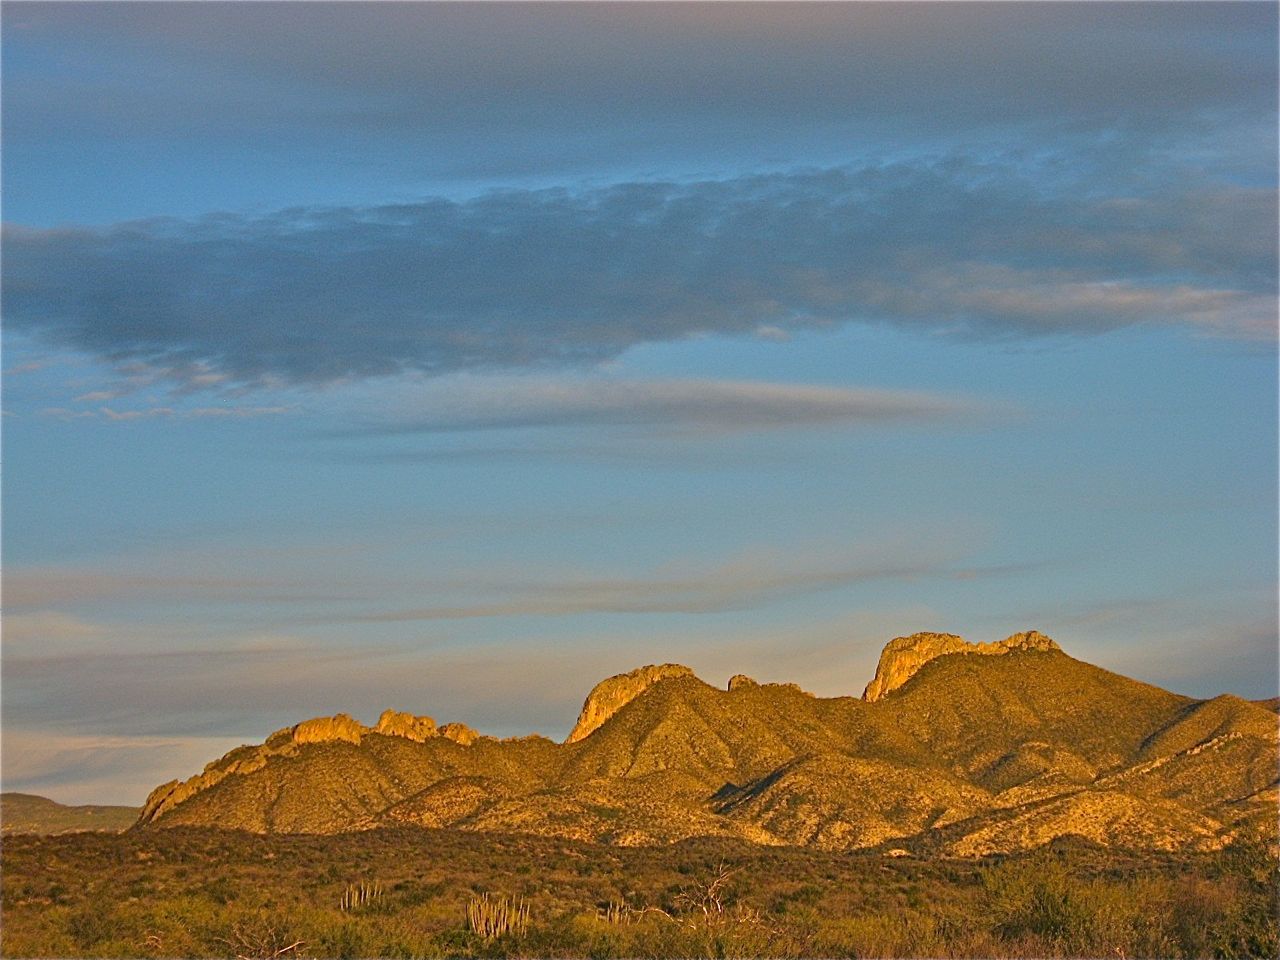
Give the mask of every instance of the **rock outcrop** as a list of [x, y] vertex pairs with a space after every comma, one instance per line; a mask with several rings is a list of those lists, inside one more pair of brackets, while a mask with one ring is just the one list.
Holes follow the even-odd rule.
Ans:
[[1035, 631], [1030, 631], [1012, 635], [1004, 640], [992, 643], [971, 643], [956, 634], [920, 633], [894, 639], [887, 644], [882, 651], [874, 677], [864, 690], [863, 699], [869, 702], [877, 701], [904, 684], [927, 663], [939, 657], [954, 654], [1001, 655], [1016, 651], [1056, 651], [1060, 649], [1052, 639]]
[[671, 663], [641, 667], [624, 674], [615, 675], [600, 682], [591, 691], [585, 701], [577, 721], [565, 742], [572, 743], [587, 737], [627, 704], [659, 681], [676, 677], [693, 677], [694, 673], [689, 667]]
[[756, 680], [744, 674], [737, 674], [730, 678], [728, 682], [727, 689], [731, 692], [740, 689], [747, 689], [761, 686]]
[[438, 733], [433, 717], [416, 715], [390, 709], [383, 712], [374, 731], [387, 736], [397, 736], [417, 742], [422, 742]]
[[438, 732], [442, 736], [464, 746], [469, 746], [473, 744], [479, 739], [480, 735], [476, 730], [462, 723], [456, 722], [450, 722], [440, 727]]
[[343, 712], [331, 717], [321, 717], [302, 722], [293, 728], [292, 735], [293, 741], [299, 744], [343, 741], [359, 744], [362, 736], [370, 730]]
[[[271, 758], [297, 756], [301, 745], [343, 742], [359, 745], [366, 734], [376, 733], [421, 742], [437, 734], [433, 718], [388, 710], [382, 714], [376, 727], [367, 727], [346, 714], [313, 718], [274, 732], [260, 745], [245, 745], [206, 765], [202, 772], [184, 781], [173, 780], [159, 786], [150, 793], [142, 809], [141, 822], [150, 822], [192, 797], [214, 786], [229, 776], [250, 774], [263, 768]], [[462, 729], [466, 734], [451, 737], [459, 742], [473, 742], [479, 734], [460, 724], [447, 724]]]
[[793, 691], [812, 698], [815, 695], [808, 691], [803, 689], [798, 683], [792, 682], [774, 682], [763, 684], [765, 688]]

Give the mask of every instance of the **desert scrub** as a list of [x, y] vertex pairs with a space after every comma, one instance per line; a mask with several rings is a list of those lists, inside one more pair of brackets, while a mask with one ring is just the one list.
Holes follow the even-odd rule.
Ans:
[[296, 954], [305, 945], [305, 941], [293, 937], [271, 918], [257, 918], [255, 922], [239, 922], [233, 926], [229, 937], [220, 939], [233, 953], [237, 960], [274, 960]]
[[[985, 860], [930, 860], [788, 848], [764, 848], [710, 838], [651, 848], [611, 848], [560, 840], [410, 829], [337, 836], [265, 836], [177, 828], [122, 836], [6, 837], [0, 874], [0, 954], [7, 957], [231, 958], [261, 951], [236, 943], [236, 928], [274, 950], [304, 941], [282, 960], [298, 957], [639, 957], [744, 956], [797, 957], [1277, 957], [1275, 859], [1265, 848], [1199, 855], [1132, 854], [1079, 843], [1059, 844], [1060, 849]], [[468, 921], [468, 904], [480, 893], [528, 910], [525, 930], [485, 939]], [[343, 911], [339, 905], [345, 884], [376, 876], [384, 892], [375, 906]], [[579, 870], [585, 858], [595, 867], [589, 878]], [[274, 925], [279, 939], [263, 937]]]
[[507, 898], [484, 893], [472, 898], [467, 905], [467, 923], [470, 930], [486, 940], [511, 934], [520, 938], [527, 932], [530, 916], [530, 907], [524, 899]]
[[339, 900], [339, 909], [345, 912], [373, 905], [379, 903], [383, 896], [383, 889], [381, 883], [376, 881], [372, 882], [361, 881], [346, 886]]

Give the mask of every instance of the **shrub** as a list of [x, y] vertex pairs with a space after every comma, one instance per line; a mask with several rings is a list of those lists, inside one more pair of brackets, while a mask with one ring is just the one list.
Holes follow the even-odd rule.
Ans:
[[295, 954], [304, 945], [304, 941], [292, 938], [266, 917], [258, 917], [251, 920], [237, 921], [233, 926], [229, 936], [218, 939], [230, 948], [237, 960], [274, 960]]
[[1024, 862], [1002, 864], [984, 874], [983, 885], [987, 895], [989, 913], [996, 931], [1003, 938], [1015, 939], [1030, 935], [1056, 945], [1087, 938], [1091, 915], [1079, 884], [1056, 858], [1040, 857]]

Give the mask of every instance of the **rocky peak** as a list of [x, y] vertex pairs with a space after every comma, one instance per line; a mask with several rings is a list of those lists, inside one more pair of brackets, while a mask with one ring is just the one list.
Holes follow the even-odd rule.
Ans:
[[693, 677], [694, 673], [688, 666], [669, 664], [643, 666], [627, 673], [610, 677], [597, 684], [588, 695], [575, 725], [565, 742], [573, 743], [586, 737], [603, 724], [623, 707], [650, 687], [662, 680], [675, 677]]
[[792, 682], [775, 682], [762, 685], [767, 689], [780, 690], [784, 690], [798, 693], [810, 698], [814, 697], [814, 694], [802, 688], [798, 683]]
[[340, 713], [331, 717], [319, 717], [300, 723], [293, 728], [292, 738], [294, 742], [300, 744], [336, 741], [345, 741], [359, 744], [363, 735], [370, 730], [345, 713]]
[[476, 730], [460, 722], [449, 722], [440, 727], [438, 732], [442, 736], [464, 746], [470, 746], [478, 740], [480, 735]]
[[1033, 630], [1011, 635], [998, 643], [987, 645], [979, 644], [978, 646], [989, 646], [993, 648], [1003, 647], [1003, 650], [993, 650], [987, 652], [1010, 652], [1018, 650], [1045, 651], [1060, 651], [1058, 644], [1049, 637]]
[[905, 683], [928, 662], [941, 656], [953, 654], [1003, 655], [1016, 651], [1047, 651], [1060, 649], [1052, 639], [1036, 631], [1028, 631], [1012, 635], [1001, 641], [990, 643], [971, 643], [956, 635], [924, 632], [891, 640], [882, 651], [874, 677], [864, 690], [863, 699], [869, 702], [879, 700]]
[[727, 689], [731, 692], [740, 689], [745, 689], [759, 687], [760, 684], [752, 678], [744, 674], [738, 674], [729, 679]]
[[425, 716], [416, 716], [409, 713], [387, 709], [381, 715], [374, 732], [388, 736], [397, 736], [417, 742], [422, 742], [438, 733], [433, 717]]

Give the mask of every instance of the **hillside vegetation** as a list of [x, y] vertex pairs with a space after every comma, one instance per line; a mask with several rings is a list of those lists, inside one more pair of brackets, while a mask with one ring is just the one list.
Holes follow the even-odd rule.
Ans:
[[92, 805], [68, 806], [40, 796], [14, 792], [0, 793], [0, 824], [5, 835], [24, 833], [55, 834], [85, 831], [119, 832], [132, 826], [138, 819], [140, 812], [136, 807]]
[[1033, 632], [980, 646], [943, 633], [899, 638], [887, 646], [865, 697], [818, 698], [788, 684], [760, 684], [738, 675], [725, 690], [707, 684], [679, 664], [648, 667], [604, 681], [589, 695], [570, 740], [559, 744], [538, 736], [499, 741], [457, 723], [437, 727], [431, 718], [388, 711], [373, 728], [345, 716], [318, 718], [272, 734], [261, 746], [240, 747], [187, 781], [164, 784], [149, 797], [140, 822], [147, 827], [220, 826], [262, 833], [334, 833], [407, 825], [489, 832], [515, 832], [624, 846], [663, 844], [693, 837], [731, 838], [765, 844], [968, 858], [1033, 848], [1065, 835], [1132, 849], [1209, 852], [1240, 838], [1276, 842], [1278, 715], [1265, 706], [1227, 695], [1208, 701], [1192, 700], [1072, 659], [1047, 637]]
[[0, 888], [0, 953], [8, 957], [658, 957], [1274, 957], [1280, 954], [1276, 914], [1276, 861], [1262, 847], [1237, 842], [1213, 853], [1185, 854], [1103, 848], [1075, 838], [1032, 851], [964, 860], [762, 846], [735, 839], [707, 838], [636, 849], [544, 837], [405, 827], [334, 835], [256, 834], [199, 828], [8, 839]]

